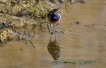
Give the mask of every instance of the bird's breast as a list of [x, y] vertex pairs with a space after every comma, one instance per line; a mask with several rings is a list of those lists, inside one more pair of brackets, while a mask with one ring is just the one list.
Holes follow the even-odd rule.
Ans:
[[52, 21], [56, 21], [59, 20], [60, 16], [57, 14], [51, 14], [50, 17]]

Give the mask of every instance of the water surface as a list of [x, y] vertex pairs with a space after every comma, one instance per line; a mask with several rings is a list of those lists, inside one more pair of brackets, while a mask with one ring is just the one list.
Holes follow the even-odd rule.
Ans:
[[[85, 4], [79, 4], [81, 3], [70, 5], [70, 9], [69, 14], [65, 9], [63, 5], [62, 10], [62, 18], [60, 22], [60, 25], [57, 26], [57, 41], [60, 45], [61, 49], [61, 52], [59, 60], [55, 61], [54, 61], [52, 57], [49, 53], [47, 49], [47, 46], [49, 42], [50, 36], [49, 32], [47, 31], [42, 33], [37, 30], [36, 31], [36, 35], [32, 41], [35, 46], [35, 48], [34, 49], [30, 43], [26, 46], [24, 43], [15, 41], [12, 43], [10, 43], [2, 47], [0, 47], [0, 68], [106, 68], [106, 58], [105, 60], [106, 54], [106, 45], [105, 47], [106, 41], [106, 2], [105, 0], [93, 0]], [[76, 64], [66, 63], [68, 64], [62, 63], [67, 60], [70, 61], [77, 62]], [[83, 63], [87, 61], [91, 61], [91, 63], [85, 64], [80, 64], [78, 63]], [[79, 20], [79, 24], [74, 23]], [[80, 62], [81, 61], [83, 62]]]

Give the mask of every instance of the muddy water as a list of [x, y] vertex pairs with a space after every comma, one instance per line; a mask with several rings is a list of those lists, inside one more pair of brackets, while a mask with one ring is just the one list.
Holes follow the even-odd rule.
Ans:
[[[52, 56], [48, 53], [47, 46], [48, 45], [50, 36], [48, 32], [44, 32], [44, 33], [36, 31], [36, 35], [32, 41], [35, 46], [35, 48], [33, 48], [31, 44], [29, 44], [26, 46], [23, 42], [19, 42], [15, 41], [12, 43], [10, 42], [9, 44], [2, 47], [0, 47], [0, 68], [106, 68], [106, 58], [105, 60], [106, 54], [106, 45], [105, 47], [106, 41], [106, 19], [106, 1], [104, 0], [93, 0], [88, 3], [84, 4], [76, 4], [70, 5], [70, 13], [67, 13], [64, 9], [64, 7], [62, 7], [62, 19], [59, 26], [57, 26], [57, 42], [59, 42], [61, 49], [61, 54], [59, 60], [55, 61], [53, 60]], [[62, 63], [67, 60], [70, 61], [79, 62], [75, 64], [66, 63], [68, 64]], [[81, 62], [78, 61], [86, 62], [84, 61], [90, 61], [94, 63], [86, 64], [77, 64]], [[80, 24], [76, 23], [77, 20], [79, 23]], [[94, 61], [96, 62], [93, 62]]]

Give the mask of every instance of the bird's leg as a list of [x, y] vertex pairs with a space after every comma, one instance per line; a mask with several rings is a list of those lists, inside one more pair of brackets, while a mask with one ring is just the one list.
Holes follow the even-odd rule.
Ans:
[[55, 37], [55, 42], [56, 40], [56, 26], [54, 25]]
[[50, 36], [50, 43], [52, 39], [52, 33]]
[[51, 23], [50, 24], [50, 33], [53, 34], [53, 27]]
[[55, 25], [53, 23], [53, 33], [55, 33]]
[[50, 43], [51, 41], [53, 32], [52, 31], [52, 27], [50, 23]]

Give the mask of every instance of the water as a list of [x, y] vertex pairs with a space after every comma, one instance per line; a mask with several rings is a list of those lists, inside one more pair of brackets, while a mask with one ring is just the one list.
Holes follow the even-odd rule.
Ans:
[[[49, 43], [50, 37], [49, 32], [43, 32], [43, 33], [36, 30], [36, 35], [32, 41], [35, 47], [34, 49], [30, 43], [28, 43], [27, 47], [24, 43], [15, 41], [12, 43], [10, 43], [2, 47], [0, 47], [0, 68], [106, 68], [106, 58], [105, 60], [106, 54], [106, 45], [105, 47], [106, 41], [106, 19], [106, 1], [104, 0], [93, 0], [88, 3], [84, 4], [79, 4], [81, 3], [70, 5], [70, 13], [67, 13], [65, 9], [64, 11], [64, 5], [62, 8], [62, 20], [60, 21], [60, 25], [57, 26], [57, 31], [60, 32], [65, 30], [66, 32], [69, 31], [71, 32], [67, 33], [58, 33], [57, 36], [57, 41], [59, 44], [61, 48], [60, 51], [61, 51], [59, 59], [55, 61], [49, 53], [47, 49], [47, 47]], [[77, 21], [81, 22], [78, 24], [74, 23]], [[84, 64], [88, 61], [90, 62], [88, 64]], [[64, 63], [64, 61], [67, 61], [67, 63]], [[68, 61], [71, 62], [73, 62], [71, 63], [68, 63]], [[74, 61], [75, 63], [76, 64], [72, 64]]]

